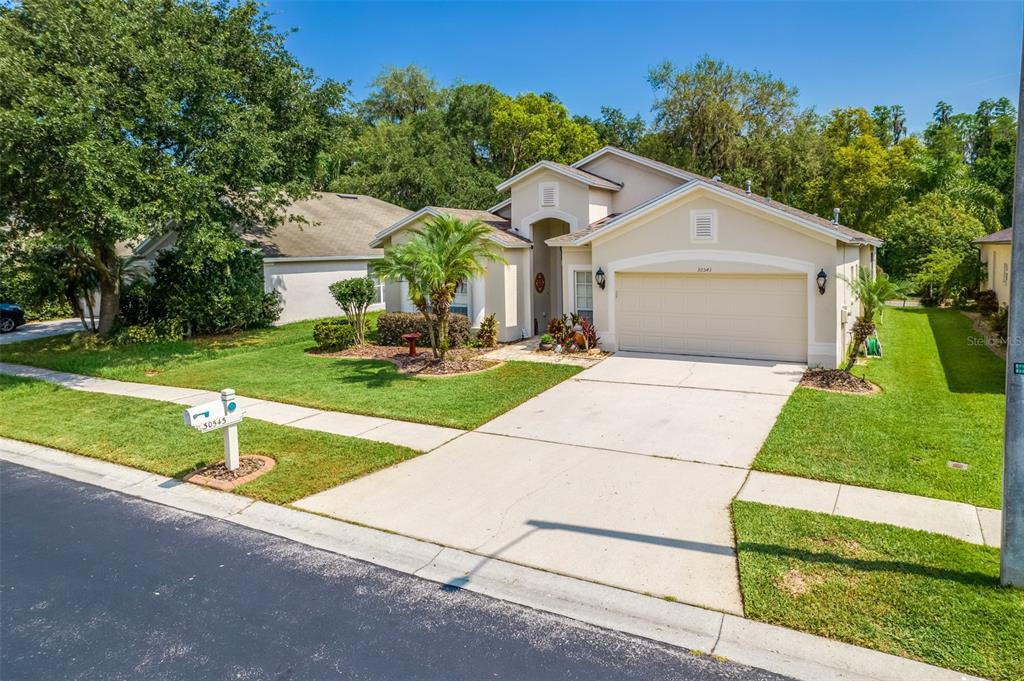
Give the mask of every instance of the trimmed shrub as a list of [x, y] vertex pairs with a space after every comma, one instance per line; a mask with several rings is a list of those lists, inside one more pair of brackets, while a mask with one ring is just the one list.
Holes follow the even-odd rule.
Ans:
[[978, 293], [975, 298], [976, 308], [979, 313], [987, 315], [995, 313], [999, 310], [999, 304], [996, 292], [991, 290], [986, 290]]
[[313, 329], [313, 337], [319, 349], [327, 351], [338, 351], [346, 349], [354, 345], [356, 341], [356, 335], [355, 330], [348, 320], [329, 320], [316, 323]]
[[376, 281], [369, 277], [360, 277], [342, 280], [330, 285], [329, 290], [339, 306], [345, 313], [348, 319], [352, 323], [357, 343], [365, 343], [366, 320], [365, 316], [368, 307], [377, 300]]
[[498, 342], [498, 324], [495, 312], [486, 316], [481, 323], [480, 329], [478, 333], [477, 338], [481, 347], [496, 347]]
[[[388, 346], [398, 346], [406, 344], [401, 338], [402, 334], [417, 332], [423, 334], [420, 343], [425, 345], [430, 337], [426, 321], [420, 313], [383, 313], [377, 319], [377, 344]], [[450, 314], [449, 319], [448, 338], [451, 347], [461, 346], [469, 342], [471, 334], [469, 318], [464, 315]]]

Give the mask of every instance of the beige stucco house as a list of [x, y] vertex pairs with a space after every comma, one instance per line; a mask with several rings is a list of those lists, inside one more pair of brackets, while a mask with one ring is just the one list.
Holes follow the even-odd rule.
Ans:
[[[497, 186], [510, 197], [485, 212], [427, 207], [383, 229], [369, 245], [381, 249], [406, 237], [402, 233], [433, 215], [448, 213], [464, 218], [476, 217], [492, 225], [491, 238], [500, 245], [507, 264], [489, 264], [488, 274], [461, 287], [456, 302], [477, 326], [485, 314], [496, 313], [502, 342], [542, 333], [552, 317], [571, 311], [592, 319], [605, 349], [779, 360], [833, 367], [842, 359], [858, 304], [839, 275], [854, 276], [859, 266], [874, 269], [878, 239], [753, 193], [612, 147], [605, 147], [569, 166], [543, 160]], [[400, 282], [385, 284], [385, 304], [389, 310], [412, 309]]]
[[973, 242], [979, 247], [981, 260], [986, 266], [986, 277], [981, 289], [995, 291], [999, 303], [1002, 307], [1009, 303], [1012, 241], [1012, 227], [981, 237]]

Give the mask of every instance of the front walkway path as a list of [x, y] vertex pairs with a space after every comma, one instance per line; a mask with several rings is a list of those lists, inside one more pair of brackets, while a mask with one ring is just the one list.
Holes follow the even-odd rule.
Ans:
[[[429, 451], [463, 434], [462, 430], [403, 421], [309, 408], [289, 404], [251, 398], [238, 395], [237, 401], [247, 417], [281, 425], [391, 443], [422, 451]], [[14, 364], [0, 363], [0, 373], [42, 380], [71, 389], [171, 402], [191, 406], [219, 398], [219, 393], [205, 390], [111, 380]]]
[[12, 332], [0, 335], [0, 345], [4, 345], [46, 337], [65, 334], [83, 330], [82, 324], [79, 319], [64, 319], [29, 322]]
[[973, 543], [996, 547], [1000, 546], [1001, 514], [999, 510], [973, 506], [968, 504], [894, 492], [756, 471], [752, 471], [737, 496], [739, 500], [756, 502], [829, 514], [942, 534]]
[[534, 337], [520, 341], [504, 344], [498, 348], [483, 355], [481, 358], [505, 361], [522, 361], [580, 366], [585, 368], [590, 367], [605, 359], [606, 355], [597, 355], [593, 356], [550, 352], [544, 353], [538, 352], [540, 336]]

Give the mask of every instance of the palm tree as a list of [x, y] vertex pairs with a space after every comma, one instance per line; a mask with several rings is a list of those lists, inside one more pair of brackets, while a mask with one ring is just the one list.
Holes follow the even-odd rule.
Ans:
[[406, 281], [408, 289], [408, 297], [416, 308], [425, 318], [431, 347], [434, 358], [439, 357], [435, 335], [435, 325], [426, 293], [426, 283], [424, 271], [421, 265], [422, 258], [414, 246], [414, 240], [386, 248], [382, 258], [373, 263], [373, 269], [376, 274], [392, 281]]
[[853, 293], [861, 304], [861, 313], [853, 326], [853, 341], [848, 362], [844, 370], [849, 372], [855, 363], [860, 347], [875, 330], [875, 314], [880, 314], [885, 302], [906, 296], [906, 284], [893, 282], [884, 272], [873, 276], [868, 268], [860, 267], [857, 277], [851, 280], [839, 274], [841, 279], [849, 284]]
[[498, 253], [496, 244], [489, 237], [491, 228], [478, 220], [462, 221], [452, 215], [443, 215], [427, 221], [422, 229], [411, 230], [416, 236], [407, 243], [409, 254], [422, 274], [421, 289], [427, 294], [438, 325], [437, 341], [439, 359], [444, 362], [448, 349], [448, 328], [450, 309], [457, 287], [463, 282], [486, 273], [486, 262], [506, 263], [505, 259]]

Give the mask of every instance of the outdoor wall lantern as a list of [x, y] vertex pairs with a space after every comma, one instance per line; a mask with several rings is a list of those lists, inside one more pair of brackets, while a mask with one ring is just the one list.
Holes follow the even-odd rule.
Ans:
[[600, 289], [605, 289], [606, 281], [606, 277], [603, 270], [600, 266], [595, 273], [595, 280]]
[[822, 268], [816, 278], [817, 286], [820, 294], [824, 295], [826, 290], [827, 274]]

